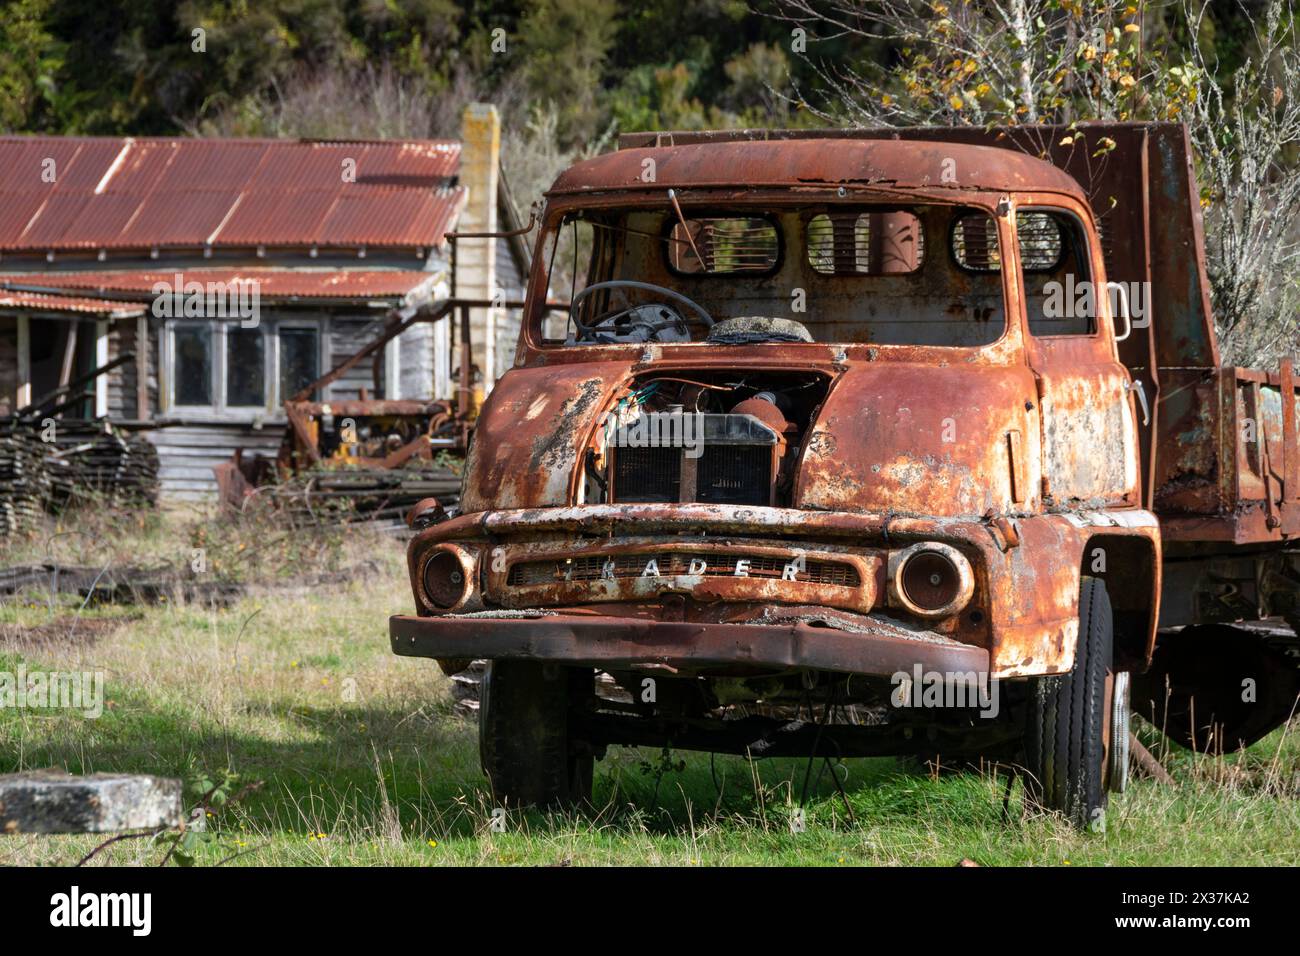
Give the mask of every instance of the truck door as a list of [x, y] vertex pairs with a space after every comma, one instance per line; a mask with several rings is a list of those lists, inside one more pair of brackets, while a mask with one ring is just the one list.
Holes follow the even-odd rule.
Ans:
[[1018, 206], [1016, 216], [1019, 281], [1027, 331], [1027, 356], [1038, 385], [1041, 412], [1044, 502], [1050, 507], [1097, 508], [1107, 505], [1140, 505], [1139, 453], [1132, 383], [1127, 369], [1119, 362], [1113, 335], [1112, 310], [1099, 249], [1083, 209]]

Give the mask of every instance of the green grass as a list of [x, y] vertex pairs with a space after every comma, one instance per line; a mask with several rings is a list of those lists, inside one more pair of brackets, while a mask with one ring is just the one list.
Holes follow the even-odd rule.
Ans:
[[[493, 807], [477, 765], [475, 726], [452, 713], [447, 681], [432, 662], [394, 657], [388, 650], [386, 615], [410, 606], [399, 543], [362, 531], [351, 535], [339, 562], [377, 560], [381, 570], [347, 584], [260, 593], [221, 611], [173, 604], [143, 609], [86, 608], [81, 619], [121, 618], [115, 628], [104, 625], [38, 644], [19, 644], [13, 635], [55, 619], [67, 623], [80, 612], [77, 602], [30, 595], [0, 607], [0, 669], [103, 670], [108, 680], [106, 712], [95, 721], [67, 712], [0, 709], [0, 772], [58, 766], [74, 772], [119, 771], [181, 776], [234, 770], [247, 792], [209, 819], [210, 840], [196, 852], [199, 865], [511, 864], [748, 865], [953, 865], [967, 858], [983, 865], [1200, 865], [1295, 864], [1300, 858], [1300, 743], [1284, 730], [1231, 758], [1204, 758], [1173, 750], [1165, 759], [1179, 786], [1140, 780], [1111, 802], [1105, 834], [1079, 834], [1053, 818], [1023, 813], [1017, 784], [1009, 820], [1002, 819], [1003, 778], [974, 772], [931, 776], [889, 759], [847, 760], [841, 769], [848, 806], [825, 775], [808, 805], [804, 832], [792, 832], [790, 822], [806, 770], [803, 760], [759, 761], [683, 753], [684, 768], [658, 773], [659, 753], [615, 748], [597, 767], [594, 810], [581, 814], [511, 814], [502, 833], [491, 829]], [[102, 838], [17, 836], [0, 839], [0, 866], [75, 863]], [[95, 864], [147, 864], [159, 862], [166, 848], [144, 839], [118, 842], [97, 855]], [[162, 550], [169, 535], [152, 529], [149, 538]]]

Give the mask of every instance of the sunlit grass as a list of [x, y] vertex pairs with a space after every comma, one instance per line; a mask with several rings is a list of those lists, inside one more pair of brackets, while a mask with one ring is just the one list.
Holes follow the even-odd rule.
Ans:
[[[94, 608], [29, 594], [0, 608], [0, 622], [12, 631], [75, 616], [121, 619], [89, 636], [31, 645], [0, 643], [0, 669], [103, 670], [108, 683], [106, 711], [97, 721], [66, 712], [0, 710], [0, 772], [58, 766], [74, 772], [121, 771], [184, 777], [232, 769], [248, 792], [208, 820], [213, 839], [198, 850], [199, 865], [519, 864], [532, 865], [954, 865], [967, 858], [983, 865], [1233, 865], [1300, 861], [1300, 744], [1282, 730], [1242, 754], [1224, 758], [1196, 757], [1174, 749], [1164, 756], [1178, 787], [1139, 780], [1111, 802], [1104, 834], [1078, 834], [1056, 819], [1024, 813], [1018, 783], [1004, 818], [1005, 776], [974, 772], [931, 775], [892, 759], [848, 760], [840, 769], [845, 798], [824, 772], [807, 805], [802, 833], [791, 825], [807, 766], [800, 760], [759, 761], [686, 753], [684, 769], [661, 772], [655, 752], [615, 748], [597, 766], [594, 808], [579, 814], [507, 814], [504, 833], [493, 830], [493, 807], [477, 765], [476, 728], [452, 711], [448, 682], [432, 662], [394, 657], [388, 649], [387, 616], [410, 606], [399, 542], [361, 528], [349, 534], [341, 567], [378, 566], [343, 584], [262, 591], [221, 610], [173, 603], [147, 608]], [[0, 865], [68, 864], [90, 852], [103, 838], [18, 836], [0, 839]], [[157, 864], [166, 849], [141, 838], [114, 844], [96, 857], [95, 864]], [[153, 532], [161, 555], [186, 539], [164, 529]]]

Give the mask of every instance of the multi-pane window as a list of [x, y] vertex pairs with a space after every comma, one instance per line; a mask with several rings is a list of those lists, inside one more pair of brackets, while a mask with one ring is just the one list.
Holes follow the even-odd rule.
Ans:
[[170, 406], [215, 414], [254, 415], [272, 411], [321, 375], [321, 327], [296, 320], [292, 323], [263, 320], [256, 328], [244, 328], [235, 322], [175, 321], [167, 327], [170, 355], [168, 363]]

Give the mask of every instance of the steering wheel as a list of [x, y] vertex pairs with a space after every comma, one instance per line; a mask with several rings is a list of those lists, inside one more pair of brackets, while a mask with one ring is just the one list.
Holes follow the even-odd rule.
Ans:
[[[632, 309], [626, 309], [601, 319], [589, 326], [582, 323], [578, 318], [578, 307], [590, 295], [598, 291], [615, 288], [629, 288], [652, 292], [677, 301], [691, 309], [708, 328], [712, 328], [715, 322], [705, 309], [688, 297], [671, 289], [647, 282], [620, 279], [601, 282], [587, 286], [571, 300], [570, 319], [579, 332], [579, 340], [594, 338], [596, 332], [609, 323], [616, 320]], [[632, 324], [645, 325], [654, 332], [672, 323], [650, 323], [641, 322]]]

